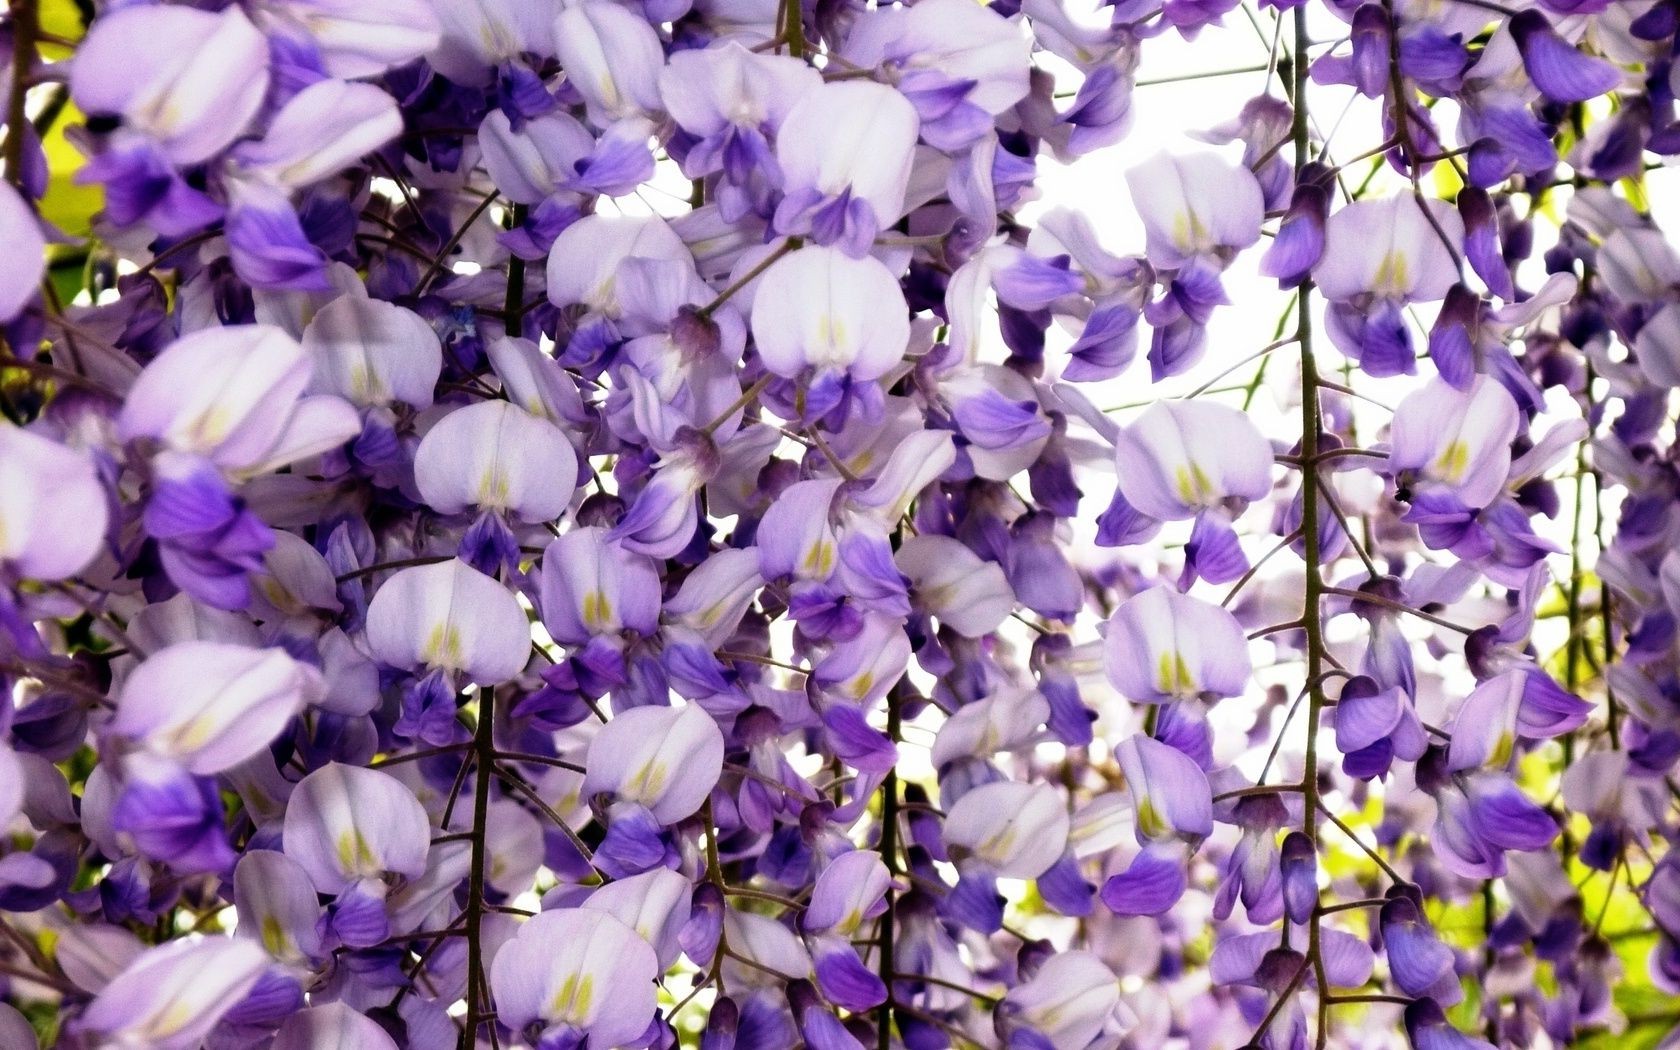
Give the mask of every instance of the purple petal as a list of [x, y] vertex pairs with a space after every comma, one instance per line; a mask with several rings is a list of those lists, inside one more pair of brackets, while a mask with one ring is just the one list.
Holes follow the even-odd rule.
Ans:
[[1520, 51], [1525, 69], [1536, 87], [1549, 99], [1556, 102], [1584, 102], [1609, 92], [1621, 83], [1621, 71], [1609, 61], [1584, 54], [1558, 34], [1541, 12], [1525, 9], [1511, 19], [1509, 29]]
[[1183, 862], [1176, 852], [1168, 849], [1151, 848], [1141, 851], [1124, 872], [1109, 878], [1102, 887], [1101, 898], [1104, 904], [1117, 915], [1163, 915], [1183, 896], [1188, 884]]

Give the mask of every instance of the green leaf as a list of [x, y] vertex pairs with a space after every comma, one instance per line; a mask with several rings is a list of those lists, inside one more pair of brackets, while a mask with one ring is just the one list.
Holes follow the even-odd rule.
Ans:
[[[56, 122], [43, 140], [50, 176], [47, 191], [41, 205], [42, 215], [66, 234], [81, 239], [90, 236], [93, 216], [103, 207], [103, 192], [98, 186], [77, 185], [73, 180], [75, 174], [83, 165], [83, 156], [64, 136], [65, 127], [83, 122], [82, 113], [71, 103], [66, 103]], [[83, 254], [82, 248], [55, 248], [55, 254]]]

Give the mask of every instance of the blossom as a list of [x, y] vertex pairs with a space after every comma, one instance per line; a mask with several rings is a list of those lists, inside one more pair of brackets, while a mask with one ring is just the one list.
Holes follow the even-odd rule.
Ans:
[[0, 193], [0, 228], [8, 244], [14, 245], [15, 259], [6, 269], [4, 281], [0, 283], [0, 321], [8, 321], [16, 317], [35, 294], [46, 268], [45, 242], [36, 219], [23, 198], [8, 184]]
[[787, 114], [777, 141], [776, 158], [783, 176], [783, 199], [776, 209], [773, 224], [783, 234], [810, 234], [818, 245], [838, 245], [848, 257], [862, 258], [875, 236], [902, 215], [919, 121], [914, 106], [899, 92], [870, 81], [829, 82], [803, 95]]
[[1116, 753], [1131, 794], [1135, 818], [1135, 832], [1140, 846], [1180, 836], [1193, 841], [1212, 833], [1211, 792], [1204, 774], [1188, 756], [1172, 747], [1146, 736], [1134, 735], [1121, 742]]
[[180, 764], [190, 772], [201, 775], [219, 772], [245, 760], [267, 745], [304, 706], [323, 698], [326, 686], [318, 671], [275, 649], [264, 650], [222, 643], [192, 641], [170, 646], [148, 657], [125, 680], [108, 732]]
[[428, 431], [415, 452], [415, 481], [427, 503], [442, 513], [458, 513], [469, 508], [504, 514], [522, 522], [533, 523], [558, 519], [569, 503], [576, 485], [577, 466], [572, 447], [555, 425], [506, 401], [481, 401], [449, 412]]
[[1035, 878], [1051, 867], [1061, 853], [1067, 840], [1068, 822], [1063, 804], [1055, 791], [1047, 786], [1004, 782], [985, 785], [964, 794], [951, 809], [945, 824], [946, 845], [967, 850], [999, 876], [1015, 878]]
[[72, 98], [84, 113], [118, 115], [134, 133], [144, 136], [173, 163], [188, 164], [206, 161], [241, 136], [261, 105], [270, 80], [266, 40], [239, 8], [214, 13], [188, 8], [142, 6], [124, 10], [100, 21], [85, 41], [71, 79]]
[[400, 402], [418, 410], [430, 407], [443, 364], [442, 348], [434, 331], [417, 315], [391, 304], [351, 292], [335, 299], [316, 312], [303, 331], [301, 345], [312, 362], [312, 378], [309, 389], [318, 394], [333, 394], [364, 408]]
[[1462, 392], [1437, 379], [1409, 395], [1397, 408], [1390, 435], [1389, 469], [1414, 474], [1424, 487], [1438, 488], [1468, 507], [1486, 506], [1504, 487], [1511, 464], [1510, 443], [1521, 426], [1516, 405], [1508, 393], [1496, 382], [1480, 377]]
[[1104, 1033], [1119, 1031], [1121, 1006], [1119, 981], [1099, 958], [1087, 952], [1073, 951], [1048, 958], [1028, 982], [1010, 990], [999, 1010], [1012, 1027], [1026, 1027], [1051, 1045], [1085, 1046]]
[[97, 556], [107, 528], [109, 514], [107, 497], [92, 458], [18, 426], [0, 425], [0, 567], [24, 577], [40, 580], [63, 579], [80, 571]]
[[280, 329], [262, 324], [206, 329], [176, 341], [143, 371], [129, 393], [117, 425], [124, 440], [151, 438], [172, 451], [197, 455], [228, 472], [255, 474], [338, 446], [361, 429], [349, 404], [333, 395], [304, 396], [312, 366], [302, 347]]
[[1403, 194], [1381, 200], [1356, 201], [1332, 213], [1326, 225], [1324, 252], [1311, 274], [1323, 294], [1339, 306], [1330, 316], [1330, 333], [1337, 346], [1373, 377], [1415, 372], [1409, 331], [1400, 309], [1408, 303], [1437, 301], [1443, 298], [1455, 280], [1465, 236], [1463, 222], [1456, 211], [1437, 201], [1421, 202]]
[[584, 787], [586, 793], [609, 792], [619, 798], [646, 807], [660, 824], [667, 824], [688, 816], [698, 809], [718, 780], [723, 759], [723, 738], [714, 720], [696, 705], [673, 708], [641, 707], [622, 712], [604, 726], [591, 742], [586, 763], [588, 771]]
[[891, 272], [873, 257], [851, 258], [835, 248], [805, 247], [775, 262], [762, 278], [755, 294], [752, 328], [761, 360], [770, 372], [789, 378], [813, 375], [808, 401], [825, 408], [836, 395], [828, 391], [845, 382], [870, 383], [888, 373], [904, 356], [910, 333], [907, 310], [894, 308], [903, 299]]
[[1120, 489], [1128, 502], [1142, 513], [1162, 520], [1181, 520], [1222, 505], [1228, 500], [1257, 500], [1270, 489], [1271, 455], [1269, 446], [1252, 422], [1234, 409], [1215, 403], [1162, 401], [1154, 404], [1116, 437]]
[[283, 838], [285, 855], [297, 861], [321, 893], [340, 893], [366, 880], [377, 881], [388, 873], [417, 879], [424, 871], [430, 836], [429, 823], [423, 809], [401, 782], [380, 771], [334, 763], [320, 767], [298, 784], [287, 803]]
[[490, 976], [500, 1021], [518, 1032], [534, 1026], [547, 1036], [567, 1034], [604, 1046], [621, 1046], [642, 1034], [655, 1014], [655, 980], [660, 973], [654, 949], [626, 924], [602, 910], [572, 909], [540, 913], [524, 923], [493, 960]]
[[1158, 702], [1207, 696], [1233, 696], [1245, 689], [1250, 671], [1245, 637], [1235, 618], [1221, 608], [1158, 586], [1127, 601], [1111, 620], [1105, 643], [1105, 667], [1111, 682], [1127, 696], [1141, 702]]
[[1257, 242], [1264, 208], [1259, 184], [1245, 168], [1230, 165], [1211, 152], [1199, 152], [1177, 157], [1161, 154], [1128, 171], [1127, 183], [1149, 236], [1148, 258], [1159, 267], [1179, 267], [1198, 257], [1208, 257], [1245, 248]]
[[140, 1044], [164, 1050], [188, 1050], [201, 1044], [220, 1018], [254, 987], [267, 964], [265, 955], [249, 941], [216, 938], [172, 943], [146, 951], [106, 985], [77, 1022], [78, 1029], [92, 1037], [117, 1045]]
[[462, 673], [472, 680], [487, 683], [502, 682], [518, 674], [529, 658], [528, 620], [510, 591], [455, 558], [437, 564], [400, 569], [377, 590], [367, 612], [368, 639], [375, 656], [389, 666], [406, 669], [420, 667]]

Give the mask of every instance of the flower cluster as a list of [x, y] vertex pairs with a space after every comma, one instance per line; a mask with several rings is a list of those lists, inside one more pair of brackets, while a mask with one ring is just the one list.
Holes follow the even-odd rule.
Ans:
[[[12, 0], [6, 19], [0, 241], [0, 1047], [705, 1050], [1537, 1047], [1680, 1030], [1680, 560], [1680, 255], [1658, 229], [1664, 159], [1680, 153], [1680, 5], [1672, 0], [1106, 0], [920, 0], [902, 5], [792, 0]], [[1258, 83], [1214, 113], [1175, 115], [1196, 146], [1138, 145], [1127, 133], [1188, 82]], [[1245, 38], [1256, 65], [1146, 76], [1152, 55], [1197, 56]], [[1044, 187], [1107, 163], [1112, 201], [1065, 200]]]

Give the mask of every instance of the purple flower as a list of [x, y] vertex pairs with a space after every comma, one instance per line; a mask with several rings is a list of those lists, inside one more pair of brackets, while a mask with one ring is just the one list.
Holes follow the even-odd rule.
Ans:
[[35, 296], [46, 269], [46, 243], [41, 231], [39, 222], [23, 198], [9, 184], [0, 189], [0, 234], [11, 247], [10, 261], [0, 282], [0, 322], [11, 322]]
[[1105, 668], [1111, 683], [1124, 695], [1137, 702], [1159, 703], [1185, 699], [1237, 696], [1245, 690], [1251, 670], [1244, 633], [1235, 618], [1223, 608], [1156, 586], [1125, 602], [1109, 623], [1105, 641]]
[[1197, 258], [1232, 254], [1259, 241], [1264, 205], [1260, 185], [1246, 168], [1230, 165], [1216, 154], [1201, 152], [1179, 157], [1160, 155], [1127, 172], [1127, 183], [1149, 236], [1149, 260], [1159, 267], [1180, 267]]
[[211, 938], [174, 942], [145, 951], [109, 982], [75, 1023], [76, 1030], [96, 1040], [116, 1045], [137, 1044], [164, 1050], [192, 1050], [201, 1045], [223, 1015], [254, 987], [268, 965], [267, 957], [249, 941], [239, 939]]
[[112, 736], [179, 764], [194, 775], [218, 773], [247, 759], [269, 743], [304, 706], [322, 699], [326, 686], [319, 672], [276, 649], [255, 649], [222, 643], [193, 641], [171, 646], [152, 655], [128, 676], [118, 697], [116, 714], [107, 727]]
[[1479, 377], [1464, 391], [1437, 379], [1408, 395], [1397, 408], [1390, 433], [1389, 468], [1396, 472], [1407, 472], [1422, 489], [1449, 495], [1470, 507], [1485, 507], [1505, 486], [1511, 463], [1510, 444], [1521, 424], [1514, 399], [1495, 381]]
[[99, 20], [80, 49], [71, 80], [72, 97], [82, 112], [122, 117], [125, 130], [152, 139], [173, 163], [185, 165], [206, 161], [236, 140], [259, 111], [269, 84], [268, 43], [238, 7], [214, 13], [187, 8], [146, 5], [115, 11]]
[[875, 236], [902, 216], [920, 120], [913, 105], [899, 92], [870, 81], [829, 82], [802, 95], [788, 112], [777, 137], [776, 158], [783, 176], [783, 199], [774, 212], [773, 227], [782, 234], [809, 234], [820, 245], [837, 245], [853, 259], [865, 257]]
[[375, 593], [368, 609], [367, 630], [369, 646], [380, 661], [393, 668], [410, 669], [421, 667], [462, 674], [472, 681], [492, 685], [512, 678], [522, 670], [530, 657], [529, 621], [512, 594], [498, 582], [455, 559], [436, 564], [405, 568], [392, 575]]
[[686, 705], [678, 708], [636, 707], [618, 714], [595, 735], [589, 747], [584, 792], [590, 795], [603, 792], [647, 808], [660, 824], [670, 824], [696, 812], [719, 780], [725, 743], [715, 721], [696, 705]]
[[459, 513], [471, 508], [491, 512], [528, 524], [555, 520], [566, 510], [576, 486], [577, 466], [572, 447], [558, 427], [503, 400], [480, 401], [451, 411], [436, 422], [421, 441], [414, 458], [415, 481], [426, 504], [443, 514]]
[[529, 1029], [545, 1041], [568, 1036], [604, 1046], [626, 1045], [644, 1032], [655, 1013], [655, 980], [660, 974], [655, 950], [629, 926], [608, 913], [588, 908], [545, 912], [525, 921], [496, 956], [489, 973], [500, 1022], [518, 1033]]
[[1134, 735], [1121, 742], [1117, 749], [1117, 756], [1132, 798], [1136, 838], [1141, 846], [1181, 837], [1193, 843], [1212, 833], [1211, 792], [1205, 776], [1193, 760], [1175, 748], [1146, 736]]
[[52, 581], [76, 575], [97, 556], [104, 543], [109, 518], [108, 497], [92, 457], [21, 427], [5, 425], [0, 426], [0, 571], [35, 580]]
[[425, 871], [431, 826], [423, 809], [403, 783], [380, 771], [333, 763], [316, 770], [297, 785], [286, 805], [283, 838], [285, 855], [299, 863], [321, 893], [337, 894], [352, 891], [365, 882], [378, 885], [387, 874], [418, 879]]
[[761, 360], [770, 372], [789, 378], [840, 374], [861, 382], [875, 381], [895, 367], [906, 351], [910, 333], [907, 310], [893, 307], [903, 299], [891, 272], [873, 257], [851, 258], [835, 248], [807, 247], [776, 261], [760, 280], [754, 295], [752, 329]]
[[1509, 31], [1521, 55], [1524, 68], [1535, 86], [1549, 99], [1559, 102], [1583, 102], [1609, 92], [1621, 82], [1621, 72], [1609, 61], [1584, 54], [1559, 35], [1541, 12], [1529, 10], [1514, 15], [1509, 24]]

